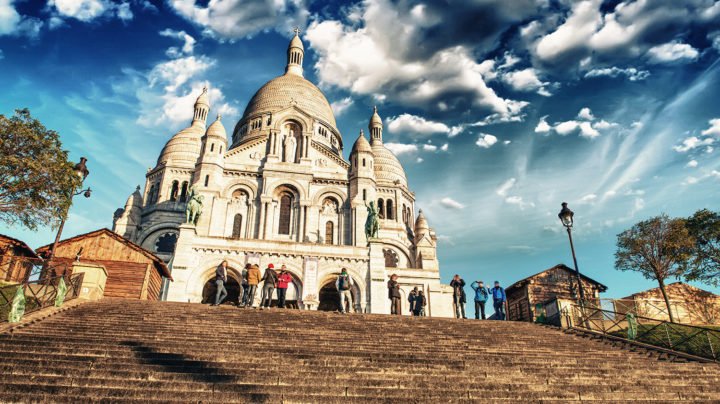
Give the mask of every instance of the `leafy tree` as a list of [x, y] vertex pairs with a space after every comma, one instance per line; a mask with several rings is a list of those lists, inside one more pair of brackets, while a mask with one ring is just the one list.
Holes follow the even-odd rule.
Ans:
[[617, 244], [618, 249], [615, 254], [615, 268], [622, 271], [636, 271], [642, 274], [645, 278], [657, 281], [667, 307], [670, 321], [675, 322], [665, 287], [665, 279], [672, 277], [680, 277], [684, 275], [688, 262], [692, 256], [692, 251], [695, 243], [686, 226], [684, 219], [670, 218], [664, 214], [659, 216], [640, 222], [618, 235]]
[[693, 255], [686, 278], [689, 281], [699, 281], [718, 286], [720, 283], [720, 213], [714, 212], [706, 209], [702, 209], [694, 213], [694, 215], [687, 219], [686, 224], [688, 230], [695, 241], [695, 245]]
[[10, 225], [21, 224], [32, 230], [36, 230], [39, 226], [56, 225], [56, 220], [69, 208], [72, 192], [80, 183], [80, 178], [73, 171], [73, 164], [68, 161], [68, 152], [63, 150], [58, 134], [54, 131], [48, 129], [40, 122], [32, 117], [28, 109], [18, 109], [12, 117], [0, 116], [0, 220]]

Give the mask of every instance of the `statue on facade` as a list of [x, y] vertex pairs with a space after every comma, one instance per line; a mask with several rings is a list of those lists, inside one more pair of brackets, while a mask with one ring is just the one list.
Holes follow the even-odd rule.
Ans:
[[365, 233], [368, 240], [372, 238], [378, 238], [379, 226], [378, 215], [376, 207], [374, 201], [370, 201], [369, 205], [366, 204], [368, 214], [365, 226]]
[[191, 188], [186, 207], [186, 223], [197, 225], [198, 220], [202, 212], [203, 200], [203, 196], [197, 193], [194, 187]]
[[288, 132], [288, 135], [285, 136], [284, 143], [284, 160], [287, 162], [295, 162], [295, 158], [297, 145], [293, 129]]

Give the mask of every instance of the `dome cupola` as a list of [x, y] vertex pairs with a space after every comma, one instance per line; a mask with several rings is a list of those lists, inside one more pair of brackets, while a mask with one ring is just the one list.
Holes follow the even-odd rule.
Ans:
[[363, 131], [361, 129], [359, 136], [354, 144], [352, 149], [351, 154], [355, 154], [361, 152], [372, 153], [372, 149], [369, 143], [364, 135]]
[[203, 88], [203, 91], [197, 99], [194, 105], [194, 112], [192, 124], [188, 127], [177, 132], [166, 144], [160, 154], [157, 164], [177, 165], [189, 168], [194, 166], [199, 156], [201, 149], [201, 139], [205, 132], [205, 126], [207, 117], [210, 107], [207, 88]]
[[377, 111], [376, 105], [373, 109], [373, 114], [370, 119], [369, 125], [368, 127], [370, 131], [371, 143], [379, 142], [382, 143], [382, 134], [383, 126], [382, 121]]
[[415, 225], [415, 236], [417, 240], [418, 240], [428, 233], [429, 233], [429, 226], [424, 214], [422, 210], [419, 210]]
[[299, 36], [299, 29], [296, 27], [294, 31], [295, 33], [294, 37], [292, 38], [288, 47], [287, 55], [287, 59], [286, 74], [293, 74], [301, 76], [303, 75], [303, 66], [302, 68], [304, 53], [304, 47], [301, 40]]

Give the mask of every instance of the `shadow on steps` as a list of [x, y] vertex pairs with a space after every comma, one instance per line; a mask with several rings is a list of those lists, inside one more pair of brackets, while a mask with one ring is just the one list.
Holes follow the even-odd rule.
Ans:
[[[191, 359], [182, 354], [159, 352], [153, 348], [136, 341], [122, 341], [119, 345], [129, 347], [135, 356], [141, 364], [160, 366], [165, 373], [180, 373], [188, 375], [197, 382], [212, 384], [223, 383], [231, 383], [238, 380], [234, 376], [223, 374], [223, 369], [214, 366], [210, 363], [205, 361]], [[269, 402], [271, 398], [269, 394], [253, 392], [248, 398], [253, 402], [260, 403]], [[262, 387], [259, 385], [248, 385], [249, 388], [256, 387]], [[208, 392], [209, 400], [212, 396], [212, 392]]]

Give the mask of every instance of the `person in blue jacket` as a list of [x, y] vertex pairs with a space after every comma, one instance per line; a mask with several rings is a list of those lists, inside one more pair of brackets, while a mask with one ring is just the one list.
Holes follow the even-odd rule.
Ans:
[[494, 281], [494, 287], [490, 290], [493, 298], [493, 304], [495, 312], [496, 319], [501, 320], [505, 320], [505, 307], [506, 295], [504, 289], [500, 285], [499, 281]]
[[484, 285], [483, 281], [474, 281], [470, 286], [475, 292], [475, 320], [479, 319], [481, 314], [482, 319], [485, 320], [486, 319], [485, 310], [485, 305], [489, 297], [490, 292]]

